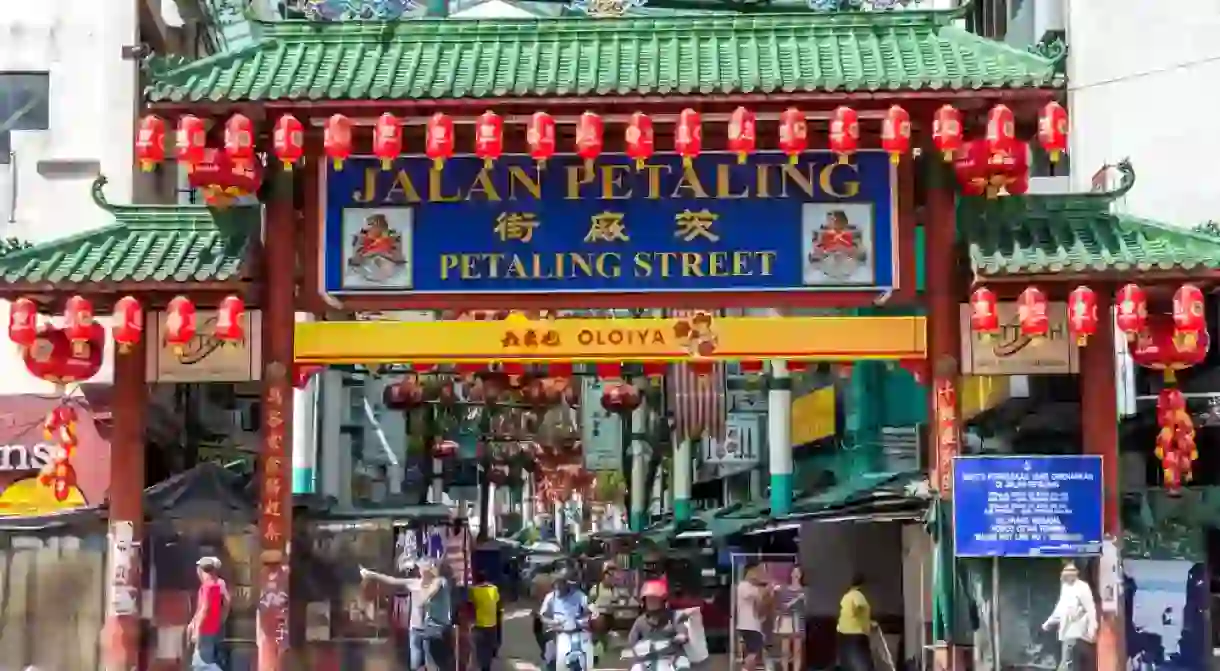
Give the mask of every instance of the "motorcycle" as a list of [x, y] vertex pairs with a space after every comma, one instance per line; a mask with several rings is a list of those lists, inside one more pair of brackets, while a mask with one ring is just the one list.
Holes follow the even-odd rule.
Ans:
[[[687, 643], [686, 636], [679, 634], [665, 638], [655, 639], [646, 638], [639, 641], [629, 648], [622, 650], [622, 660], [632, 660], [631, 671], [685, 671], [691, 667], [691, 662], [687, 656], [685, 647]], [[674, 623], [685, 623], [689, 617], [686, 613], [680, 611]]]
[[552, 658], [555, 671], [593, 671], [593, 646], [587, 617], [573, 621], [563, 622], [553, 621], [549, 623], [548, 631], [552, 634]]

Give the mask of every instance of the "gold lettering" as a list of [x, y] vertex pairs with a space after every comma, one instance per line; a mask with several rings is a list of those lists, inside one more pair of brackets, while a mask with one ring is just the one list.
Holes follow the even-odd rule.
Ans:
[[484, 255], [486, 256], [488, 268], [488, 276], [492, 278], [496, 278], [500, 276], [501, 266], [500, 268], [501, 263], [504, 259], [505, 255], [501, 253], [492, 253]]
[[[859, 171], [858, 166], [854, 164], [847, 164], [833, 163], [821, 169], [819, 180], [819, 186], [824, 193], [837, 198], [852, 198], [858, 195], [860, 190]], [[842, 184], [842, 191], [835, 189], [834, 172], [839, 169], [850, 171], [850, 175]]]
[[725, 270], [728, 263], [728, 252], [719, 251], [709, 252], [709, 277], [723, 277], [731, 275]]
[[460, 254], [461, 264], [459, 273], [459, 277], [464, 280], [477, 279], [481, 278], [477, 266], [478, 254]]
[[772, 276], [772, 267], [777, 255], [776, 252], [766, 251], [757, 253], [761, 263], [761, 268], [760, 275], [765, 276]]
[[595, 264], [598, 275], [603, 278], [617, 278], [621, 276], [621, 258], [619, 254], [615, 252], [609, 252], [596, 255]]
[[429, 170], [429, 193], [428, 198], [429, 202], [458, 202], [463, 199], [460, 192], [449, 195], [445, 194], [442, 179], [443, 172], [438, 170]]
[[363, 188], [353, 192], [352, 198], [354, 202], [364, 204], [373, 202], [376, 195], [376, 191], [377, 179], [381, 171], [377, 168], [367, 168], [364, 173]]
[[584, 170], [583, 165], [566, 166], [567, 182], [567, 187], [565, 199], [570, 200], [582, 199], [581, 187], [592, 183], [594, 176], [592, 170]]
[[[507, 276], [511, 278], [530, 279], [531, 277], [520, 257], [514, 254], [511, 258], [508, 268]], [[535, 261], [537, 261], [537, 257], [535, 255]]]
[[749, 186], [743, 186], [739, 192], [733, 194], [731, 182], [732, 166], [728, 164], [717, 164], [716, 181], [716, 199], [737, 199], [749, 197]]
[[604, 242], [629, 241], [625, 225], [623, 213], [603, 212], [591, 217], [591, 224], [583, 241], [588, 242]]
[[628, 186], [624, 192], [623, 176], [630, 174], [631, 170], [628, 166], [620, 165], [601, 165], [602, 179], [601, 199], [608, 200], [631, 199], [633, 189]]
[[420, 195], [411, 180], [408, 173], [404, 170], [401, 170], [396, 173], [393, 183], [383, 199], [383, 202], [393, 202], [395, 193], [400, 193], [403, 201], [411, 203], [417, 203], [421, 202]]
[[709, 197], [696, 172], [693, 167], [687, 167], [683, 169], [682, 176], [671, 194], [671, 198], [680, 198], [683, 191], [689, 191], [690, 197], [699, 198], [707, 198]]
[[584, 277], [592, 277], [594, 273], [593, 269], [593, 265], [589, 256], [573, 253], [571, 257], [573, 270], [572, 275], [573, 278], [577, 277], [577, 272], [582, 273]]
[[490, 202], [499, 202], [501, 199], [487, 168], [482, 168], [476, 176], [474, 181], [466, 195], [466, 200], [474, 200], [476, 194], [483, 194], [483, 200]]
[[512, 213], [504, 212], [497, 216], [495, 230], [501, 241], [519, 241], [525, 243], [531, 242], [535, 230], [540, 224], [535, 213]]
[[652, 275], [653, 267], [648, 252], [637, 252], [634, 256], [634, 265], [635, 269], [634, 274], [635, 277], [648, 277]]
[[682, 252], [681, 257], [682, 270], [681, 273], [683, 277], [703, 277], [704, 275], [701, 265], [701, 255], [694, 252]]
[[772, 171], [779, 167], [773, 164], [760, 163], [756, 167], [756, 177], [755, 198], [771, 198], [771, 185]]
[[811, 163], [806, 165], [807, 173], [801, 173], [796, 166], [784, 164], [781, 168], [781, 196], [788, 197], [788, 187], [789, 183], [794, 183], [800, 191], [804, 193], [807, 197], [814, 197], [813, 173], [814, 169]]
[[656, 254], [661, 259], [661, 270], [660, 277], [665, 278], [670, 277], [672, 273], [670, 264], [672, 263], [676, 265], [679, 261], [679, 253], [675, 252], [660, 252]]
[[441, 280], [445, 280], [449, 279], [450, 271], [456, 270], [459, 264], [458, 255], [454, 254], [442, 254], [440, 260], [440, 270]]
[[672, 172], [672, 167], [668, 165], [659, 165], [645, 164], [642, 168], [647, 174], [648, 186], [648, 194], [647, 198], [651, 200], [659, 200], [661, 197], [661, 176], [662, 172], [667, 174]]
[[737, 251], [732, 252], [732, 275], [737, 276], [750, 276], [753, 274], [750, 270], [750, 260], [753, 255], [753, 252]]
[[518, 194], [517, 187], [519, 186], [525, 189], [536, 201], [542, 199], [541, 192], [540, 178], [532, 177], [522, 166], [510, 166], [508, 169], [509, 181], [509, 200], [518, 200]]
[[695, 213], [688, 209], [674, 216], [677, 229], [674, 236], [688, 243], [696, 238], [704, 238], [712, 242], [718, 241], [721, 237], [712, 231], [712, 226], [718, 219], [718, 215], [705, 209]]

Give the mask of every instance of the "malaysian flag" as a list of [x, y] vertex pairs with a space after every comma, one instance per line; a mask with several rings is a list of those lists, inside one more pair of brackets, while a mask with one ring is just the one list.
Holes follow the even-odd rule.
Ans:
[[[675, 441], [696, 440], [705, 436], [720, 438], [724, 437], [727, 411], [725, 369], [723, 364], [697, 364], [682, 363], [674, 364], [667, 378], [668, 386], [668, 406], [672, 409]], [[677, 319], [694, 317], [700, 310], [673, 310], [670, 316]]]

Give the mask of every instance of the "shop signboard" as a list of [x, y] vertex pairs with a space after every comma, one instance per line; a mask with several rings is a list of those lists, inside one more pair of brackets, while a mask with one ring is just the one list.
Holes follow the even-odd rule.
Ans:
[[1067, 305], [1062, 302], [1051, 302], [1047, 307], [1049, 330], [1047, 337], [1036, 340], [1021, 333], [1017, 304], [1003, 301], [997, 307], [1001, 332], [991, 336], [973, 332], [970, 326], [970, 305], [961, 303], [959, 312], [961, 328], [962, 358], [963, 373], [969, 375], [1073, 374], [1078, 372], [1079, 348], [1067, 325]]
[[781, 153], [757, 153], [744, 165], [731, 153], [700, 154], [687, 168], [676, 155], [658, 155], [637, 168], [634, 160], [619, 154], [604, 154], [591, 169], [575, 156], [555, 156], [542, 168], [527, 155], [506, 156], [489, 165], [472, 155], [449, 159], [439, 171], [427, 156], [401, 156], [387, 171], [376, 157], [355, 157], [339, 168], [325, 166], [324, 286], [330, 293], [377, 295], [485, 295], [704, 292], [812, 292], [832, 290], [889, 290], [897, 285], [895, 169], [885, 152], [864, 150], [842, 164], [829, 152], [806, 152], [792, 166]]
[[588, 400], [580, 405], [581, 442], [585, 468], [590, 471], [621, 471], [624, 467], [622, 460], [622, 420], [616, 415], [606, 410], [599, 401], [605, 388], [612, 382], [596, 378], [585, 377], [580, 380], [581, 388], [581, 398]]
[[1065, 455], [1061, 456], [984, 456], [958, 457], [953, 460], [954, 500], [953, 506], [955, 554], [960, 557], [1065, 557], [1100, 554], [1102, 548], [1103, 532], [1103, 481], [1101, 456], [1092, 455]]
[[151, 337], [147, 351], [150, 381], [164, 383], [243, 382], [259, 380], [262, 366], [261, 357], [262, 329], [261, 310], [248, 310], [242, 317], [245, 334], [245, 341], [229, 343], [213, 337], [218, 312], [212, 310], [199, 310], [196, 315], [197, 333], [180, 352], [167, 340], [165, 330], [166, 312], [157, 312], [149, 321]]
[[730, 412], [726, 418], [724, 438], [703, 437], [700, 442], [702, 463], [720, 465], [747, 465], [751, 468], [758, 463], [761, 450], [763, 415], [752, 413]]

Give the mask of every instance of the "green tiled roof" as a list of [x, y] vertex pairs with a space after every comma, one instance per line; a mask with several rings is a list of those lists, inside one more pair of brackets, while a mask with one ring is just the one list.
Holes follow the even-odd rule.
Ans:
[[580, 18], [321, 23], [289, 21], [262, 24], [263, 38], [258, 44], [170, 69], [154, 70], [148, 94], [151, 101], [339, 100], [344, 99], [469, 99], [509, 96], [665, 95], [670, 94], [888, 91], [1060, 86], [1052, 61], [970, 33], [951, 24], [948, 12], [903, 11], [871, 13], [645, 17], [612, 19]]
[[0, 288], [11, 285], [60, 290], [74, 285], [103, 283], [122, 284], [145, 283], [220, 282], [241, 279], [252, 241], [258, 236], [260, 216], [258, 207], [237, 207], [221, 212], [198, 206], [117, 206], [107, 204], [101, 196], [104, 177], [94, 183], [94, 193], [99, 205], [112, 212], [116, 223], [0, 256]]

